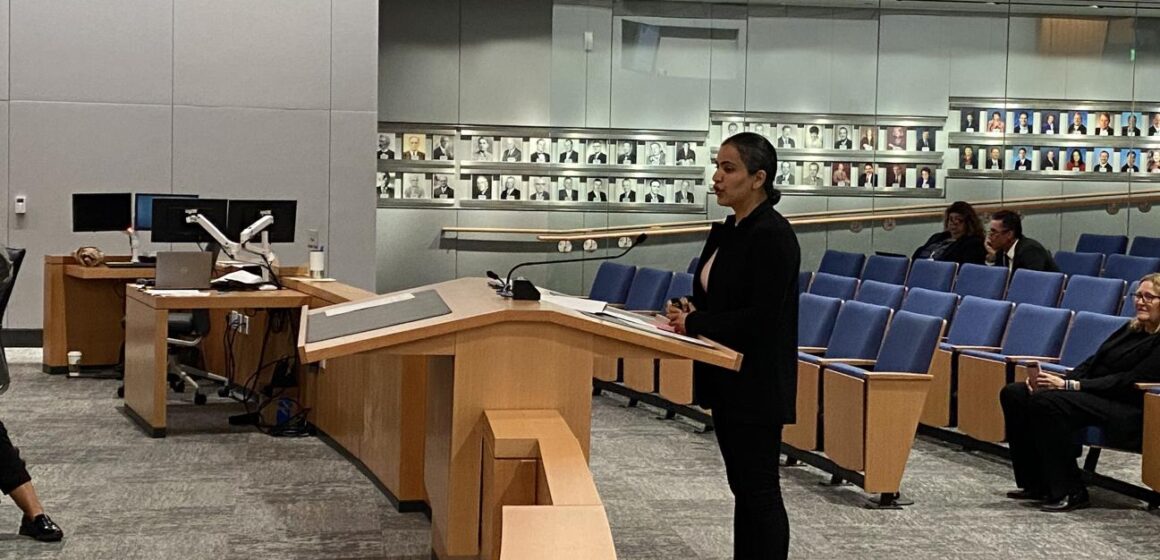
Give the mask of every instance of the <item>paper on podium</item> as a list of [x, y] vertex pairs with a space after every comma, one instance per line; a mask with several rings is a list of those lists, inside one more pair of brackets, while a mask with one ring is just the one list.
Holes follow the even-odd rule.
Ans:
[[645, 331], [661, 336], [708, 348], [714, 348], [714, 345], [699, 339], [679, 334], [667, 328], [667, 324], [654, 322], [643, 316], [610, 308], [606, 308], [604, 312], [594, 313], [585, 312], [585, 314], [601, 320], [609, 320], [615, 323]]
[[592, 313], [599, 313], [605, 311], [607, 304], [602, 301], [570, 296], [553, 292], [542, 293], [541, 301], [546, 302], [577, 311]]

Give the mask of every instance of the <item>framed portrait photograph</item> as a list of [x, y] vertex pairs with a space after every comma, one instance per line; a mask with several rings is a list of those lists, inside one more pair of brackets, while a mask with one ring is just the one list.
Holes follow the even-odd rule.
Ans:
[[496, 199], [497, 183], [498, 179], [492, 175], [476, 175], [470, 177], [471, 185], [471, 199], [476, 200], [492, 200]]
[[973, 170], [978, 168], [978, 155], [973, 146], [964, 146], [959, 148], [959, 153], [960, 169]]
[[1141, 136], [1141, 130], [1138, 125], [1142, 122], [1142, 114], [1138, 112], [1124, 112], [1120, 114], [1121, 132], [1119, 133], [1123, 136]]
[[1067, 158], [1063, 168], [1068, 171], [1081, 172], [1087, 170], [1087, 163], [1088, 155], [1087, 151], [1081, 148], [1072, 148], [1067, 150]]
[[530, 186], [528, 200], [535, 201], [551, 201], [551, 181], [550, 177], [542, 176], [534, 176], [530, 178]]
[[930, 152], [936, 150], [936, 131], [928, 127], [915, 128], [915, 138], [916, 136], [915, 151]]
[[675, 164], [678, 166], [693, 166], [697, 165], [696, 143], [687, 141], [677, 142], [675, 157]]
[[696, 204], [699, 195], [695, 192], [696, 186], [696, 182], [692, 179], [677, 179], [674, 186], [673, 202], [680, 204]]
[[403, 151], [401, 159], [408, 160], [427, 160], [427, 139], [425, 134], [408, 133], [403, 135]]
[[1019, 110], [1013, 111], [1014, 115], [1013, 117], [1012, 132], [1015, 134], [1030, 134], [1034, 133], [1032, 117], [1032, 112], [1028, 110]]
[[888, 150], [907, 150], [907, 128], [903, 126], [892, 126], [887, 128], [886, 142]]
[[651, 141], [646, 143], [646, 153], [645, 162], [647, 165], [660, 166], [670, 165], [674, 158], [671, 153], [671, 145], [664, 142], [656, 141]]
[[669, 193], [671, 186], [666, 180], [657, 178], [647, 179], [642, 187], [643, 189], [643, 201], [647, 203], [665, 203], [671, 200], [671, 196]]
[[608, 154], [606, 150], [606, 143], [603, 141], [598, 139], [596, 140], [590, 140], [588, 147], [588, 154], [586, 160], [588, 164], [608, 164]]
[[991, 170], [1000, 170], [1004, 169], [1004, 160], [1002, 147], [992, 146], [986, 149], [984, 160], [984, 169]]
[[588, 202], [607, 202], [608, 198], [608, 183], [605, 179], [597, 178], [590, 178], [585, 181], [585, 194], [584, 200]]
[[767, 131], [767, 123], [758, 122], [756, 123], [750, 123], [746, 125], [746, 130], [762, 136], [768, 138]]
[[853, 127], [849, 125], [834, 125], [834, 136], [833, 149], [842, 149], [849, 150], [854, 148], [854, 141], [852, 137], [852, 133]]
[[[800, 183], [802, 186], [817, 187], [821, 187], [825, 185], [824, 169], [822, 164], [818, 162], [806, 162], [802, 164], [802, 177]], [[848, 181], [848, 173], [847, 175], [847, 183]]]
[[1160, 173], [1160, 149], [1155, 149], [1148, 151], [1148, 159], [1146, 165], [1146, 171], [1149, 173]]
[[472, 153], [471, 160], [475, 161], [488, 162], [495, 161], [495, 138], [486, 136], [479, 136], [471, 140], [472, 148]]
[[448, 174], [444, 173], [433, 174], [432, 181], [432, 199], [455, 199], [455, 191], [453, 187]]
[[874, 126], [861, 126], [859, 129], [859, 148], [862, 150], [874, 150], [877, 148], [878, 134], [878, 129]]
[[1095, 119], [1095, 125], [1093, 135], [1100, 136], [1111, 136], [1115, 135], [1115, 130], [1112, 124], [1112, 114], [1106, 111], [1096, 112]]
[[633, 165], [637, 164], [637, 142], [630, 140], [618, 140], [616, 143], [617, 150], [616, 157], [616, 163], [620, 165]]
[[919, 167], [914, 186], [916, 188], [937, 188], [935, 172], [930, 166], [924, 166], [920, 168]]
[[403, 189], [402, 198], [407, 199], [424, 199], [429, 198], [428, 193], [428, 180], [425, 174], [419, 173], [405, 173], [403, 176]]
[[1039, 130], [1040, 134], [1059, 134], [1061, 129], [1061, 124], [1060, 123], [1062, 118], [1059, 112], [1053, 111], [1040, 111], [1039, 116], [1040, 121]]
[[786, 148], [791, 149], [799, 147], [800, 137], [799, 127], [795, 124], [782, 124], [778, 127], [776, 140], [772, 143], [778, 148]]
[[1141, 153], [1140, 149], [1126, 148], [1121, 151], [1120, 156], [1120, 160], [1121, 164], [1120, 169], [1120, 173], [1137, 173], [1140, 171]]
[[904, 163], [891, 163], [886, 166], [886, 187], [899, 188], [903, 188], [907, 186], [906, 181], [907, 169]]
[[1031, 146], [1019, 146], [1012, 149], [1013, 153], [1012, 157], [1012, 161], [1010, 169], [1016, 171], [1030, 171], [1034, 168], [1031, 157], [1033, 153]]
[[442, 161], [453, 161], [455, 158], [454, 151], [454, 137], [447, 135], [438, 135], [433, 138], [433, 145], [431, 155], [431, 160]]
[[878, 170], [875, 164], [870, 162], [865, 162], [858, 166], [859, 172], [857, 184], [858, 187], [878, 187]]
[[734, 121], [730, 121], [721, 123], [721, 136], [722, 140], [726, 139], [742, 131], [741, 123]]
[[521, 200], [523, 196], [524, 182], [522, 176], [516, 175], [501, 175], [499, 183], [497, 197], [500, 200]]
[[1113, 157], [1117, 153], [1117, 149], [1107, 147], [1093, 149], [1094, 161], [1092, 165], [1092, 171], [1102, 173], [1112, 173], [1117, 171]]
[[1061, 162], [1063, 157], [1059, 148], [1051, 146], [1042, 146], [1038, 148], [1039, 158], [1039, 171], [1058, 171], [1062, 169], [1062, 164]]
[[395, 147], [397, 143], [395, 135], [387, 132], [379, 132], [377, 136], [377, 143], [376, 158], [382, 160], [391, 160], [396, 159]]
[[393, 199], [397, 197], [399, 185], [399, 180], [395, 172], [376, 172], [376, 191], [379, 198], [386, 199]]
[[581, 162], [581, 154], [584, 154], [585, 146], [583, 140], [577, 139], [565, 138], [557, 141], [557, 159], [558, 163], [564, 163], [577, 164]]
[[803, 148], [814, 149], [825, 149], [826, 145], [824, 135], [826, 128], [822, 125], [811, 124], [804, 127], [805, 131], [805, 135], [803, 143]]
[[537, 163], [548, 164], [552, 162], [551, 145], [550, 139], [546, 138], [534, 138], [529, 141], [529, 145], [531, 150], [528, 161], [532, 163]]
[[986, 133], [1002, 133], [1006, 131], [1005, 111], [1002, 109], [991, 109], [987, 111]]
[[525, 161], [524, 156], [524, 142], [522, 138], [514, 137], [504, 137], [501, 142], [501, 149], [499, 161], [506, 163], [517, 163]]
[[796, 163], [787, 161], [781, 161], [774, 179], [774, 186], [789, 186], [796, 185], [798, 180], [797, 173], [797, 167]]
[[556, 193], [554, 199], [560, 201], [564, 201], [575, 202], [579, 200], [580, 192], [580, 179], [569, 176], [557, 178], [556, 185]]
[[1150, 119], [1150, 124], [1148, 130], [1148, 136], [1155, 136], [1160, 135], [1160, 112], [1152, 113]]
[[1067, 134], [1086, 135], [1087, 133], [1087, 119], [1088, 115], [1086, 111], [1072, 111], [1068, 113]]
[[[836, 162], [831, 165], [831, 186], [846, 187], [851, 186], [851, 164], [844, 162]], [[806, 175], [807, 180], [812, 170], [807, 167]]]
[[975, 108], [965, 108], [960, 110], [960, 131], [965, 132], [980, 132], [979, 118], [981, 111]]
[[613, 201], [622, 203], [637, 202], [637, 181], [630, 178], [621, 178], [616, 180], [616, 186], [613, 191], [612, 195]]

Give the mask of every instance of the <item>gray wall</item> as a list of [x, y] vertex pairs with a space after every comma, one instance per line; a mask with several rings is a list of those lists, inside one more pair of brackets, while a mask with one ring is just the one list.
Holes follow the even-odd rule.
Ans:
[[[374, 0], [301, 0], [290, 5], [274, 0], [0, 0], [0, 83], [0, 221], [8, 245], [28, 248], [29, 254], [5, 323], [10, 328], [41, 327], [43, 255], [70, 252], [81, 245], [96, 245], [111, 254], [126, 254], [128, 247], [123, 233], [77, 234], [71, 233], [71, 192], [178, 192], [237, 198], [292, 198], [299, 201], [296, 244], [274, 247], [284, 264], [305, 263], [306, 229], [318, 229], [328, 248], [330, 275], [368, 289], [374, 286], [374, 194], [365, 186], [373, 184], [374, 163], [369, 151], [374, 139], [377, 101], [378, 3]], [[28, 214], [11, 215], [10, 199], [18, 194], [28, 196]], [[169, 248], [147, 243], [149, 249]]]

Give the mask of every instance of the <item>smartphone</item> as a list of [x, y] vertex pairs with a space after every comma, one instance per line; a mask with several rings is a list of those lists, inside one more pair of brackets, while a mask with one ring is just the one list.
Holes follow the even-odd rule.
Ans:
[[1038, 378], [1040, 374], [1040, 363], [1037, 361], [1032, 361], [1027, 365], [1028, 376], [1027, 381], [1029, 388], [1033, 391], [1037, 389]]

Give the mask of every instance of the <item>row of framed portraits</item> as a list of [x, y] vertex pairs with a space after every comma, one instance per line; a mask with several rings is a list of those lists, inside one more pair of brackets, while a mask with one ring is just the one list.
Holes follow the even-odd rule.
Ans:
[[929, 152], [937, 151], [937, 127], [878, 126], [874, 125], [794, 123], [737, 122], [730, 121], [718, 123], [721, 138], [726, 139], [740, 132], [751, 132], [764, 136], [778, 149], [825, 149], [848, 150], [875, 150]]
[[[937, 168], [925, 165], [909, 165], [902, 163], [846, 162], [794, 162], [784, 161], [779, 164], [779, 168], [773, 182], [778, 188], [795, 187], [813, 188], [830, 187], [855, 187], [870, 188], [879, 187], [929, 189], [938, 189]], [[801, 190], [796, 188], [788, 190]]]
[[691, 166], [704, 165], [704, 142], [700, 141], [570, 138], [480, 135], [457, 137], [451, 134], [430, 134], [419, 132], [378, 132], [376, 158], [380, 160], [408, 160], [463, 161], [548, 164], [552, 163], [571, 164], [606, 165]]
[[957, 168], [965, 170], [1055, 171], [1091, 172], [1100, 173], [1160, 173], [1160, 149], [1148, 150], [1129, 148], [1096, 147], [1020, 146], [1001, 147], [995, 146], [960, 146]]
[[961, 132], [1005, 134], [1027, 134], [1117, 136], [1160, 136], [1160, 113], [1145, 114], [1141, 112], [1125, 111], [1100, 111], [1039, 109], [964, 108], [960, 110], [959, 127]]
[[676, 179], [656, 178], [640, 179], [624, 177], [606, 178], [476, 174], [459, 177], [449, 173], [411, 173], [377, 172], [376, 191], [380, 200], [404, 199], [417, 200], [455, 200], [559, 202], [595, 202], [669, 204], [703, 204], [706, 193], [703, 182], [692, 179]]

